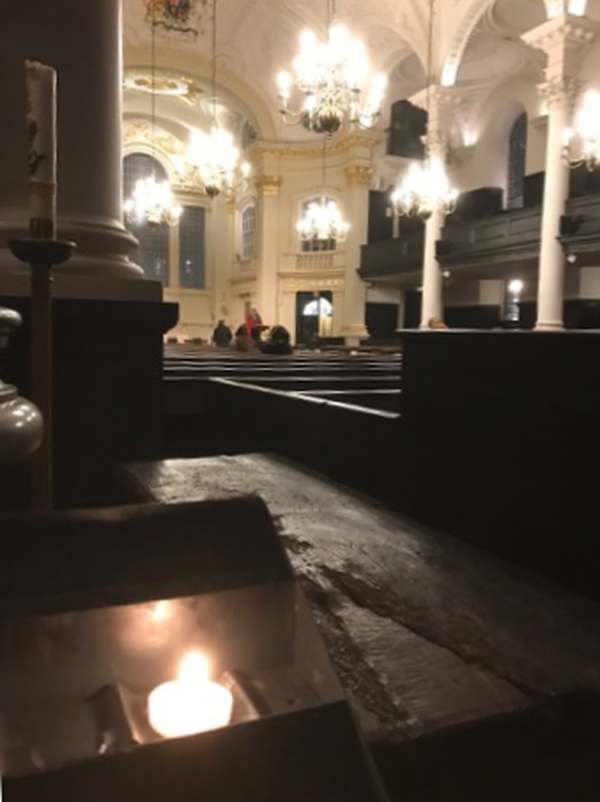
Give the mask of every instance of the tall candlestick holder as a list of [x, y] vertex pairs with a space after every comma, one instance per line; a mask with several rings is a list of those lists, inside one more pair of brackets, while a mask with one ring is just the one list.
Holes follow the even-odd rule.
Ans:
[[73, 242], [50, 239], [23, 239], [9, 242], [9, 246], [14, 256], [21, 261], [30, 265], [31, 271], [31, 398], [42, 413], [45, 423], [43, 441], [33, 459], [32, 468], [32, 506], [39, 510], [51, 510], [53, 503], [53, 459], [52, 436], [53, 429], [52, 386], [53, 359], [52, 350], [52, 297], [51, 288], [53, 267], [68, 260], [76, 246]]

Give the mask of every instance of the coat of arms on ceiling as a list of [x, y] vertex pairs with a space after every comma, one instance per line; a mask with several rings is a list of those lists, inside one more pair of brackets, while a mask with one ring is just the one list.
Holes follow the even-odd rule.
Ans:
[[146, 20], [150, 25], [154, 24], [167, 30], [197, 36], [202, 28], [205, 14], [208, 4], [208, 0], [143, 0], [146, 11]]

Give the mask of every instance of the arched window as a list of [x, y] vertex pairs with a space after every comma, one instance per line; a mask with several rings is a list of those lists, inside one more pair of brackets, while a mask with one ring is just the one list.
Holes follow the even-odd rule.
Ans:
[[[336, 240], [332, 238], [323, 239], [314, 238], [316, 239], [302, 240], [301, 245], [301, 250], [304, 252], [309, 252], [332, 251], [336, 249]], [[320, 196], [307, 199], [302, 205], [302, 216], [304, 216], [311, 204], [321, 204], [323, 198]], [[325, 199], [325, 203], [336, 200], [327, 196]]]
[[[160, 281], [164, 286], [168, 285], [169, 275], [169, 228], [167, 224], [162, 224], [156, 227], [151, 227], [145, 224], [139, 225], [134, 222], [126, 220], [126, 224], [129, 229], [139, 241], [139, 262], [147, 277]], [[136, 153], [124, 157], [124, 198], [130, 198], [137, 181], [154, 173], [158, 180], [166, 180], [168, 176], [162, 165], [155, 159], [147, 154]]]
[[182, 215], [179, 224], [180, 246], [179, 271], [179, 279], [180, 287], [186, 289], [202, 289], [205, 285], [205, 240], [206, 220], [205, 209], [197, 206], [184, 206]]
[[524, 182], [526, 166], [527, 132], [528, 119], [525, 111], [515, 121], [511, 129], [509, 139], [508, 170], [507, 195], [507, 209], [523, 208], [524, 203]]
[[256, 219], [256, 210], [254, 204], [250, 204], [243, 209], [241, 216], [241, 256], [242, 260], [247, 261], [253, 259], [255, 255]]

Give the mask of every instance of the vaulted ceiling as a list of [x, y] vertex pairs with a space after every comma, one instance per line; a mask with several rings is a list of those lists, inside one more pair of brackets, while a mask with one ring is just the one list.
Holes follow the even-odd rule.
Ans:
[[[297, 37], [307, 27], [322, 35], [325, 29], [326, 0], [218, 0], [218, 85], [224, 113], [227, 106], [242, 126], [244, 118], [250, 120], [264, 138], [291, 138], [304, 135], [300, 130], [288, 129], [283, 132], [278, 121], [275, 76], [279, 70], [288, 68], [297, 51]], [[519, 40], [519, 33], [545, 19], [544, 0], [436, 0], [434, 55], [436, 73], [441, 75], [444, 64], [453, 58], [460, 64], [456, 80], [467, 89], [471, 86], [493, 85], [506, 76], [531, 67], [532, 55]], [[388, 101], [411, 96], [424, 86], [430, 0], [337, 0], [337, 14], [367, 45], [374, 69], [386, 72], [390, 81]], [[210, 19], [212, 0], [191, 0], [193, 9], [189, 22], [194, 32], [184, 33], [158, 28], [157, 45], [157, 62], [164, 75], [185, 76], [205, 91], [195, 108], [186, 108], [175, 98], [162, 98], [161, 114], [178, 115], [184, 127], [202, 122], [210, 72]], [[125, 62], [127, 67], [147, 69], [150, 61], [150, 26], [146, 17], [148, 0], [124, 0]], [[126, 98], [126, 108], [132, 113], [143, 113], [144, 99], [131, 92]], [[600, 6], [600, 0], [589, 0], [590, 6]]]

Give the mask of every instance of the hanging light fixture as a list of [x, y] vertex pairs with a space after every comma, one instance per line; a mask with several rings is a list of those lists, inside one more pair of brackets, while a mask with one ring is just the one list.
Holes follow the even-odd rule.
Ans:
[[[345, 26], [335, 22], [336, 8], [335, 0], [326, 0], [327, 18], [327, 41], [320, 41], [312, 31], [305, 30], [300, 36], [300, 52], [293, 63], [295, 80], [289, 72], [282, 72], [277, 76], [278, 94], [281, 105], [280, 111], [284, 122], [291, 125], [302, 124], [307, 130], [320, 134], [333, 134], [345, 124], [351, 128], [372, 128], [378, 120], [388, 80], [383, 74], [376, 74], [368, 87], [370, 67], [366, 49], [361, 41], [353, 37]], [[297, 112], [290, 111], [289, 104], [294, 84], [304, 97], [304, 102]]]
[[[156, 227], [162, 224], [174, 225], [180, 219], [183, 209], [175, 200], [168, 180], [158, 180], [154, 171], [150, 175], [137, 180], [131, 196], [124, 202], [124, 210], [128, 219], [139, 225], [147, 224], [152, 227]], [[151, 52], [151, 146], [153, 159], [155, 159], [156, 88], [156, 12], [153, 6], [151, 23], [152, 27]]]
[[573, 129], [567, 129], [563, 135], [563, 148], [562, 153], [564, 161], [573, 169], [578, 168], [585, 165], [587, 170], [592, 172], [599, 168], [600, 164], [600, 93], [596, 90], [588, 90], [583, 97], [583, 102], [575, 118], [575, 124]]
[[351, 225], [345, 221], [337, 203], [332, 199], [326, 197], [326, 157], [327, 137], [324, 137], [323, 144], [322, 169], [322, 195], [319, 201], [310, 202], [297, 224], [297, 230], [302, 240], [306, 242], [317, 240], [334, 240], [342, 243], [347, 237]]
[[[423, 165], [413, 162], [400, 185], [394, 190], [390, 197], [393, 213], [399, 216], [415, 216], [425, 220], [438, 210], [445, 215], [451, 214], [455, 211], [459, 194], [457, 189], [451, 186], [443, 161], [439, 156], [432, 157], [430, 147], [430, 136], [428, 131], [425, 138], [425, 157]], [[430, 11], [428, 44], [427, 97], [426, 102], [428, 118], [430, 113], [431, 103], [432, 65], [435, 0], [430, 0]]]
[[213, 0], [212, 31], [212, 125], [209, 133], [195, 128], [192, 132], [188, 148], [180, 170], [190, 182], [198, 184], [211, 199], [223, 192], [229, 196], [236, 191], [245, 191], [251, 170], [247, 162], [239, 164], [240, 152], [236, 146], [231, 132], [219, 126], [217, 116], [216, 72], [217, 24], [217, 0]]

